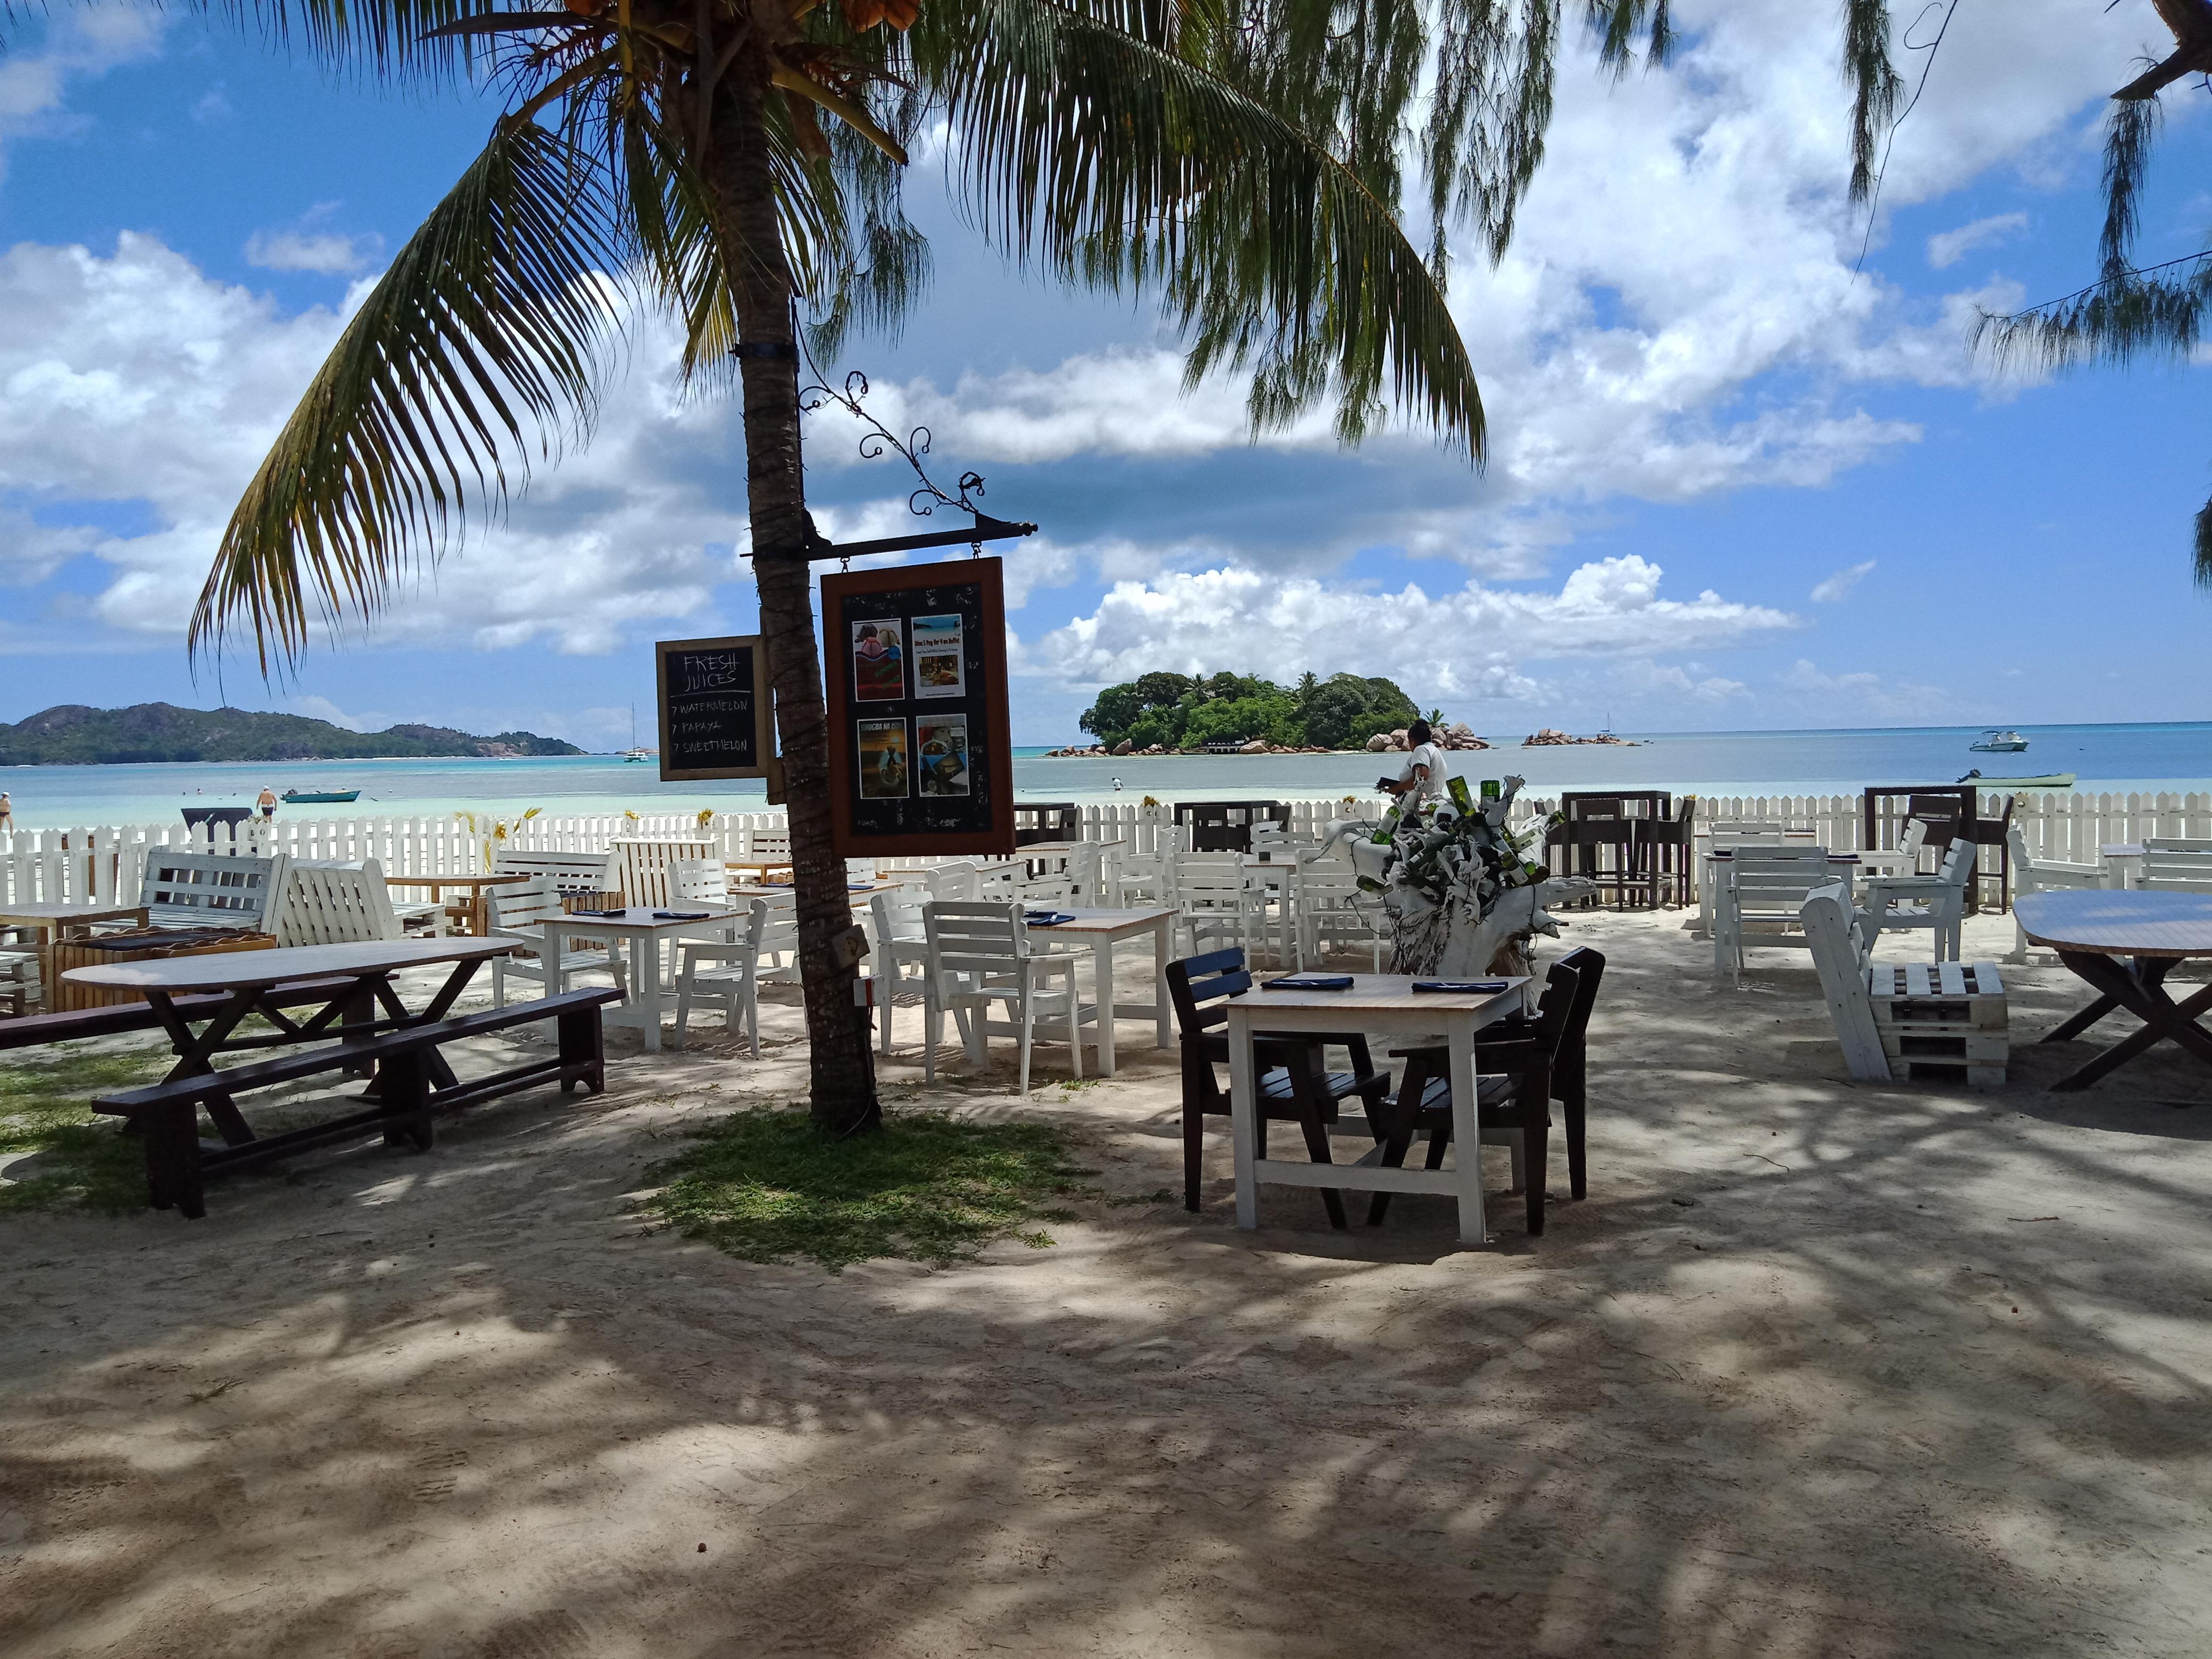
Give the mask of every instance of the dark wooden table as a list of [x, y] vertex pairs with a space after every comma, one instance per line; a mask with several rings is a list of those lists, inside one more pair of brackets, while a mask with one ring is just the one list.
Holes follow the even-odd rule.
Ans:
[[[356, 1042], [380, 1033], [442, 1019], [484, 961], [517, 950], [515, 940], [444, 937], [425, 940], [374, 941], [162, 958], [72, 969], [65, 976], [74, 982], [142, 994], [171, 1039], [177, 1059], [167, 1079], [210, 1073], [216, 1053], [303, 1043], [326, 1037]], [[420, 1012], [410, 1013], [391, 985], [392, 976], [405, 969], [449, 964], [449, 976]], [[304, 1019], [296, 1019], [270, 993], [308, 980], [337, 981], [327, 1002]], [[247, 1145], [255, 1136], [228, 1097], [208, 1103], [208, 1114], [228, 1146]], [[434, 1049], [428, 1058], [433, 1089], [455, 1087], [453, 1073]], [[237, 1027], [257, 1012], [276, 1029], [270, 1033], [238, 1036]], [[179, 999], [210, 993], [222, 994], [222, 1002], [179, 1006]]]
[[2212, 1036], [2196, 1022], [2212, 1005], [2212, 986], [2177, 1004], [2162, 988], [2173, 966], [2189, 958], [2212, 957], [2212, 895], [2154, 891], [2073, 890], [2022, 895], [2015, 905], [2016, 919], [2030, 943], [2057, 951], [2063, 963], [2101, 994], [2040, 1040], [2063, 1042], [2081, 1035], [2112, 1012], [2124, 1008], [2144, 1021], [2143, 1026], [2051, 1086], [2057, 1091], [2079, 1091], [2164, 1041], [2172, 1041], [2208, 1065], [2212, 1065]]

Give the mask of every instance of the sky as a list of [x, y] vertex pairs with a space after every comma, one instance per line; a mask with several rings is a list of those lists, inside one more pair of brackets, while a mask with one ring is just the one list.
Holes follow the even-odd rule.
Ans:
[[[1066, 743], [1098, 686], [1148, 671], [1383, 674], [1486, 735], [1515, 738], [1543, 726], [1623, 732], [2185, 720], [2212, 718], [2211, 599], [2190, 581], [2189, 520], [2212, 486], [2200, 363], [2004, 377], [1968, 349], [1975, 315], [2066, 294], [2094, 277], [2102, 106], [2142, 54], [2172, 49], [2148, 0], [1962, 0], [1919, 102], [1897, 135], [1875, 222], [1847, 204], [1848, 112], [1832, 6], [1801, 0], [1676, 0], [1684, 46], [1670, 67], [1613, 80], [1579, 36], [1563, 64], [1547, 158], [1499, 265], [1461, 239], [1449, 298], [1482, 386], [1491, 453], [1480, 471], [1402, 424], [1340, 449], [1325, 414], [1254, 442], [1232, 379], [1184, 392], [1176, 340], [1143, 307], [1058, 289], [1002, 262], [957, 216], [938, 145], [917, 152], [908, 198], [934, 251], [933, 289], [897, 340], [859, 339], [831, 372], [866, 371], [872, 410], [896, 431], [926, 423], [939, 477], [983, 474], [988, 508], [1043, 529], [1006, 554], [1015, 741]], [[268, 685], [249, 657], [190, 664], [184, 628], [231, 507], [368, 283], [480, 148], [498, 106], [465, 90], [422, 94], [335, 78], [187, 10], [93, 3], [0, 23], [0, 721], [65, 702], [282, 708], [370, 730], [398, 720], [556, 734], [598, 750], [627, 744], [633, 705], [650, 725], [653, 642], [754, 628], [738, 410], [678, 389], [671, 329], [641, 318], [592, 440], [540, 466], [511, 510], [398, 597], [367, 639], [316, 643], [292, 683]], [[2212, 244], [2212, 94], [2173, 88], [2138, 252], [2148, 263]], [[831, 409], [810, 423], [808, 490], [823, 529], [842, 539], [914, 530], [896, 462], [861, 459], [852, 420]]]

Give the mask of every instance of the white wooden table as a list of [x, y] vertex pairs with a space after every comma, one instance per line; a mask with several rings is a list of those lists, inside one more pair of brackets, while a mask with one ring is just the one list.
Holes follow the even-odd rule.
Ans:
[[578, 939], [607, 939], [612, 950], [628, 944], [629, 970], [625, 1000], [604, 1009], [603, 1024], [639, 1028], [647, 1053], [660, 1048], [662, 1016], [673, 1006], [674, 991], [662, 987], [661, 942], [670, 939], [723, 937], [743, 914], [732, 908], [698, 904], [675, 908], [707, 915], [679, 917], [657, 913], [653, 907], [629, 907], [610, 916], [578, 912], [540, 923], [541, 963], [546, 969], [546, 996], [566, 990], [565, 975], [557, 964]]
[[[1178, 911], [1170, 907], [1127, 909], [1080, 909], [1071, 907], [1052, 907], [1074, 919], [1064, 923], [1028, 928], [1032, 940], [1054, 940], [1089, 946], [1092, 951], [1097, 1012], [1097, 1051], [1100, 1074], [1111, 1078], [1115, 1069], [1115, 1021], [1122, 1016], [1137, 1018], [1149, 1012], [1154, 1018], [1156, 1048], [1171, 1047], [1170, 999], [1164, 977]], [[1154, 1000], [1150, 1007], [1116, 1003], [1113, 962], [1114, 945], [1149, 932], [1153, 938]]]
[[[1457, 1198], [1462, 1243], [1486, 1243], [1474, 1042], [1478, 1031], [1523, 1009], [1525, 977], [1505, 979], [1502, 992], [1451, 994], [1413, 993], [1412, 975], [1354, 975], [1350, 989], [1339, 991], [1272, 991], [1258, 987], [1227, 1003], [1237, 1225], [1249, 1231], [1258, 1226], [1258, 1188], [1263, 1183], [1358, 1191], [1439, 1193]], [[1382, 1043], [1443, 1034], [1449, 1047], [1454, 1142], [1451, 1169], [1437, 1170], [1382, 1166], [1379, 1145], [1354, 1164], [1330, 1164], [1260, 1158], [1253, 1038], [1255, 1032], [1364, 1032]]]

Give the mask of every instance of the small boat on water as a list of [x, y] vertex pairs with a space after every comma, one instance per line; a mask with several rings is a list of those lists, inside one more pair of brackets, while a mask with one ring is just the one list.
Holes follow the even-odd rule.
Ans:
[[2016, 731], [2007, 729], [1992, 729], [1983, 732], [1979, 738], [1969, 745], [1970, 752], [2024, 752], [2029, 746], [2029, 742]]
[[1985, 777], [1976, 768], [1958, 781], [1961, 784], [1972, 784], [1981, 787], [1999, 788], [2036, 788], [2063, 789], [2074, 787], [2078, 775], [2071, 772], [2021, 776]]
[[280, 799], [289, 804], [331, 804], [349, 803], [357, 800], [362, 793], [360, 789], [339, 790], [301, 791], [295, 788], [287, 790]]
[[641, 763], [649, 761], [655, 757], [655, 751], [642, 748], [634, 748], [623, 751], [622, 757], [625, 763]]

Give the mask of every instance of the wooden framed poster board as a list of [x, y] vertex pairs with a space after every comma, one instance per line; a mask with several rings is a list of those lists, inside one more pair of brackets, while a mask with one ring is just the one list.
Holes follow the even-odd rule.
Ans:
[[656, 672], [660, 779], [665, 781], [768, 777], [775, 770], [774, 725], [765, 649], [759, 635], [657, 642]]
[[1000, 559], [972, 559], [823, 575], [821, 582], [834, 845], [840, 856], [985, 854], [1012, 855], [1016, 845]]

